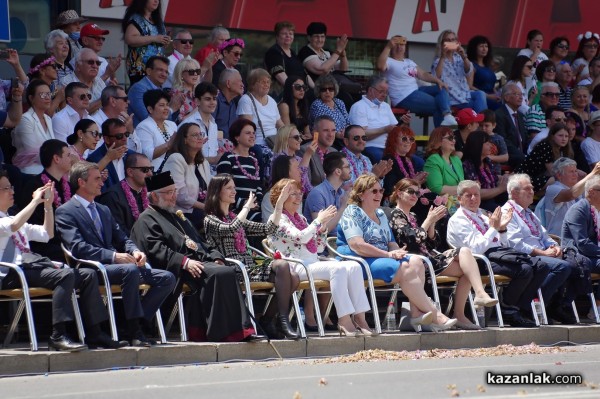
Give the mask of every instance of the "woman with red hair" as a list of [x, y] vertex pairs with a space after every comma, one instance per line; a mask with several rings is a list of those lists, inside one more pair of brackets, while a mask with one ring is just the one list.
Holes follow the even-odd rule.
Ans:
[[394, 185], [400, 180], [404, 178], [414, 179], [421, 185], [426, 181], [427, 173], [422, 171], [424, 163], [423, 159], [415, 155], [416, 150], [415, 133], [409, 126], [398, 126], [393, 128], [387, 138], [385, 146], [383, 160], [387, 160], [391, 159], [393, 162], [392, 170], [384, 177], [384, 184], [385, 196], [389, 196], [393, 191]]

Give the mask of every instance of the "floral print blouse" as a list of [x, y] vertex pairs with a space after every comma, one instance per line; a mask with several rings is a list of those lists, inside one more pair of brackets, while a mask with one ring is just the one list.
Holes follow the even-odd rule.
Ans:
[[346, 209], [341, 217], [338, 232], [338, 238], [337, 242], [338, 246], [344, 245], [348, 245], [348, 240], [354, 237], [362, 237], [366, 243], [370, 244], [381, 250], [388, 251], [388, 244], [393, 241], [392, 235], [386, 215], [382, 209], [377, 209], [376, 214], [379, 219], [379, 225], [374, 221], [357, 205], [351, 204]]
[[[290, 257], [300, 259], [307, 265], [320, 261], [317, 254], [325, 250], [327, 234], [326, 230], [319, 232], [320, 224], [315, 220], [302, 230], [299, 230], [285, 214], [282, 213], [278, 229], [273, 233], [268, 235], [268, 243], [271, 248], [280, 252], [283, 257]], [[316, 241], [317, 248], [317, 252], [313, 253], [308, 250], [307, 245], [312, 238]], [[296, 214], [296, 216], [306, 220], [303, 215]]]

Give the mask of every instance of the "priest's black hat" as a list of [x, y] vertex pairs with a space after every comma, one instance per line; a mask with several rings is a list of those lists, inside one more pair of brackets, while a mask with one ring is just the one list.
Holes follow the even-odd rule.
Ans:
[[168, 172], [163, 172], [159, 174], [148, 177], [145, 178], [147, 190], [150, 192], [159, 190], [159, 189], [175, 184], [171, 176], [171, 173], [167, 171]]

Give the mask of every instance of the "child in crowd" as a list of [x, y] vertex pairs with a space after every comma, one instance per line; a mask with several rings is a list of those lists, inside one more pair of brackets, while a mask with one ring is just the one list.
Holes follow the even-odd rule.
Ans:
[[490, 136], [490, 140], [493, 144], [492, 153], [489, 158], [493, 163], [493, 173], [497, 175], [502, 175], [501, 164], [502, 164], [508, 161], [508, 155], [506, 143], [503, 137], [493, 132], [496, 126], [496, 119], [494, 111], [488, 110], [482, 111], [484, 118], [480, 129]]

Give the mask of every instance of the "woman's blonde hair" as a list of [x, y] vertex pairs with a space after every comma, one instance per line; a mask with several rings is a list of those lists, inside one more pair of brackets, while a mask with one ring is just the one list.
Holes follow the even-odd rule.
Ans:
[[173, 89], [182, 91], [184, 90], [183, 79], [183, 71], [191, 69], [201, 69], [200, 64], [194, 59], [187, 59], [183, 58], [185, 59], [180, 60], [175, 67], [173, 74], [173, 78], [172, 85]]
[[270, 202], [274, 208], [280, 196], [283, 189], [289, 182], [299, 190], [303, 190], [302, 189], [301, 183], [294, 180], [287, 178], [279, 180], [271, 189], [270, 196]]
[[374, 174], [370, 173], [368, 174], [364, 174], [358, 177], [354, 183], [348, 199], [348, 204], [352, 204], [360, 206], [362, 205], [361, 195], [372, 187], [379, 182], [379, 178], [377, 178]]
[[274, 142], [273, 153], [278, 154], [282, 152], [287, 152], [288, 144], [288, 140], [293, 130], [298, 130], [295, 124], [289, 124], [283, 126], [278, 129], [276, 134], [274, 138]]

